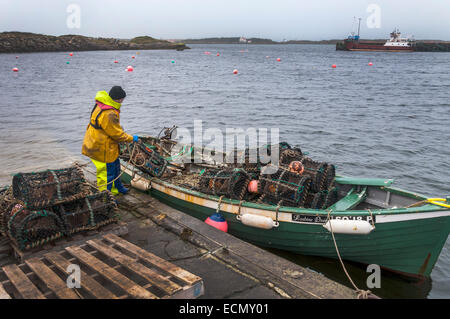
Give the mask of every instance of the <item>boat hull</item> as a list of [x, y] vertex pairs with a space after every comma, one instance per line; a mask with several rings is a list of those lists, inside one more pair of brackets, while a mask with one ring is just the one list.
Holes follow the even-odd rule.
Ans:
[[[377, 214], [375, 218], [375, 230], [367, 235], [334, 234], [342, 259], [365, 264], [376, 264], [383, 268], [415, 277], [429, 276], [448, 237], [450, 226], [450, 211], [440, 211], [433, 213], [415, 213], [396, 215], [389, 215]], [[323, 227], [323, 223], [309, 223], [293, 222], [291, 217], [286, 213], [280, 214], [279, 226], [271, 229], [263, 229], [244, 225], [236, 218], [241, 208], [236, 205], [221, 203], [220, 211], [228, 222], [229, 233], [244, 240], [260, 246], [280, 249], [301, 254], [337, 258], [336, 250], [330, 232]], [[218, 202], [213, 199], [197, 196], [176, 187], [172, 187], [166, 183], [152, 182], [152, 187], [148, 192], [154, 197], [166, 204], [203, 221], [216, 211]], [[254, 209], [246, 207], [246, 213], [264, 214], [274, 219], [274, 210]], [[354, 218], [364, 217], [363, 214]], [[129, 181], [130, 177], [126, 175]]]
[[345, 41], [345, 50], [352, 51], [365, 51], [386, 52], [413, 52], [415, 48], [411, 47], [388, 46], [386, 46], [380, 42], [380, 44], [374, 43], [362, 43], [349, 41]]

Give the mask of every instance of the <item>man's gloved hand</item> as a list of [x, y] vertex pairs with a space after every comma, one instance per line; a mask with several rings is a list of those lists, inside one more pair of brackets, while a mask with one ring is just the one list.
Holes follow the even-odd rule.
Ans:
[[133, 142], [138, 142], [139, 141], [139, 137], [137, 135], [133, 135]]

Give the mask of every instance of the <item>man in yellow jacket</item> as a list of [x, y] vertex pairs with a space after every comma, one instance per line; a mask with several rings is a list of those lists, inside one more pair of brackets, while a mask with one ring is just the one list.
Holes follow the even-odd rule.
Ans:
[[133, 136], [126, 134], [120, 124], [120, 110], [121, 104], [126, 96], [125, 91], [119, 86], [114, 86], [108, 94], [106, 91], [99, 91], [96, 95], [95, 99], [96, 103], [91, 113], [90, 122], [86, 131], [82, 147], [82, 153], [92, 159], [97, 169], [97, 183], [100, 190], [109, 189], [115, 196], [119, 193], [125, 194], [129, 190], [123, 186], [119, 178], [120, 172], [119, 147], [119, 142], [127, 142], [138, 141], [138, 136]]

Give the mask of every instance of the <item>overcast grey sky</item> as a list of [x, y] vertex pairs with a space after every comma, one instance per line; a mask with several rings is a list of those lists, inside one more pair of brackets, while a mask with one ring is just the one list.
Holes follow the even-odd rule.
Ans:
[[[450, 0], [315, 0], [164, 0], [0, 0], [0, 31], [24, 31], [54, 35], [71, 34], [80, 34], [90, 36], [129, 38], [141, 35], [149, 35], [159, 38], [169, 39], [232, 36], [261, 37], [277, 40], [290, 39], [306, 39], [315, 40], [337, 38], [343, 38], [356, 28], [354, 17], [362, 17], [361, 36], [365, 38], [387, 38], [389, 33], [396, 26], [405, 35], [414, 35], [416, 39], [435, 39], [450, 40]], [[77, 4], [80, 9], [80, 28], [68, 28], [67, 20], [74, 12], [66, 12], [69, 4]], [[368, 28], [367, 20], [373, 18], [374, 11], [367, 12], [369, 4], [375, 4], [380, 8], [379, 27]]]

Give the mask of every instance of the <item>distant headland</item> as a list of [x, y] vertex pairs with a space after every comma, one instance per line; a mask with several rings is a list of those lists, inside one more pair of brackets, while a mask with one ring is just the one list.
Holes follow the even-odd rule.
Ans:
[[319, 40], [321, 41], [303, 40], [275, 41], [271, 39], [259, 38], [248, 38], [244, 39], [241, 37], [214, 37], [210, 38], [190, 39], [177, 40], [184, 43], [191, 44], [247, 44], [245, 43], [252, 44], [334, 44], [341, 40]]
[[190, 49], [183, 43], [176, 43], [164, 40], [155, 39], [148, 36], [140, 36], [129, 40], [110, 38], [97, 38], [78, 35], [71, 35], [53, 36], [40, 34], [21, 32], [4, 32], [0, 34], [0, 53], [44, 52], [65, 51], [84, 51], [107, 50], [163, 50], [172, 49], [179, 50]]
[[[256, 44], [254, 45], [263, 44], [278, 44], [276, 45], [285, 44], [300, 44], [335, 45], [337, 50], [345, 50], [344, 41], [340, 39], [320, 40], [293, 40], [275, 41], [270, 39], [258, 38], [227, 37], [213, 37], [211, 38], [189, 39], [177, 40], [184, 43], [191, 44]], [[414, 47], [415, 51], [428, 52], [450, 52], [450, 41], [434, 40], [416, 40]], [[385, 43], [386, 39], [362, 39], [359, 41], [370, 43]]]

